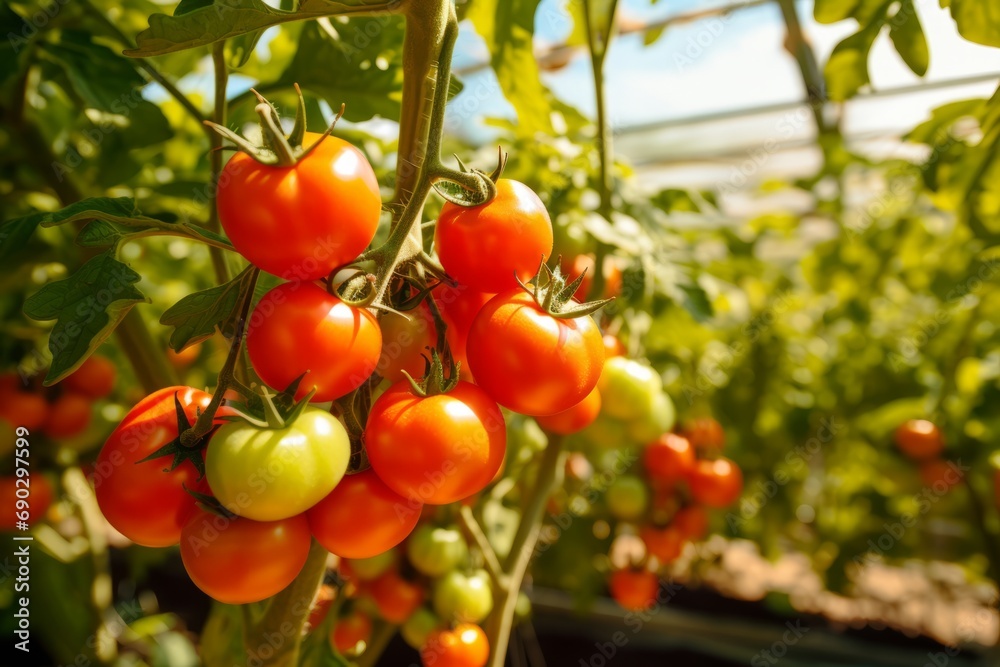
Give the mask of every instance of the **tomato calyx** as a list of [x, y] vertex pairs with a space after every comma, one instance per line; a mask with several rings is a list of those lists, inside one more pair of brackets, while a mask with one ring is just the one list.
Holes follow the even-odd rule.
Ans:
[[211, 429], [208, 433], [198, 438], [190, 445], [183, 445], [181, 435], [190, 429], [192, 425], [178, 396], [175, 391], [174, 398], [176, 412], [178, 436], [144, 458], [137, 460], [136, 464], [143, 463], [168, 456], [173, 457], [170, 466], [163, 471], [169, 472], [175, 469], [186, 461], [190, 461], [197, 471], [200, 479], [205, 475], [205, 465], [203, 452], [216, 428]]
[[190, 495], [195, 498], [199, 505], [206, 511], [230, 520], [237, 518], [239, 516], [225, 507], [218, 499], [211, 495], [194, 490], [184, 486], [184, 490]]
[[573, 297], [586, 275], [586, 268], [581, 274], [571, 281], [560, 270], [561, 258], [557, 260], [555, 270], [548, 267], [543, 258], [535, 277], [527, 284], [515, 275], [518, 284], [532, 296], [541, 310], [556, 319], [573, 319], [592, 314], [612, 301], [615, 297], [577, 304]]
[[[438, 194], [450, 203], [465, 207], [472, 207], [487, 204], [497, 196], [496, 182], [500, 177], [505, 167], [508, 155], [498, 147], [498, 163], [496, 168], [489, 174], [479, 169], [468, 167], [458, 155], [454, 156], [459, 165], [459, 169], [451, 176], [439, 174], [437, 182], [433, 183], [433, 187]], [[453, 176], [463, 177], [461, 181]], [[470, 175], [472, 178], [463, 178]]]
[[255, 110], [260, 118], [260, 124], [263, 140], [263, 146], [254, 145], [244, 137], [223, 126], [207, 120], [203, 123], [233, 143], [238, 151], [243, 152], [262, 164], [271, 166], [292, 167], [304, 159], [328, 137], [343, 114], [346, 107], [342, 104], [338, 113], [328, 128], [317, 140], [307, 147], [303, 146], [306, 129], [306, 112], [304, 99], [297, 82], [294, 86], [298, 99], [295, 121], [292, 130], [286, 136], [281, 128], [280, 117], [275, 106], [255, 90], [251, 89], [258, 101]]
[[220, 418], [226, 421], [243, 421], [261, 429], [279, 430], [294, 422], [307, 406], [316, 392], [315, 388], [300, 400], [296, 402], [294, 397], [302, 380], [309, 371], [306, 371], [292, 382], [288, 387], [278, 394], [272, 394], [267, 388], [261, 388], [260, 393], [251, 393], [245, 403], [232, 402], [228, 404], [230, 414]]
[[437, 350], [431, 349], [431, 358], [426, 367], [424, 377], [418, 381], [411, 376], [405, 370], [401, 371], [409, 383], [413, 393], [422, 398], [447, 393], [456, 387], [459, 381], [460, 362], [456, 362], [449, 353], [443, 361]]

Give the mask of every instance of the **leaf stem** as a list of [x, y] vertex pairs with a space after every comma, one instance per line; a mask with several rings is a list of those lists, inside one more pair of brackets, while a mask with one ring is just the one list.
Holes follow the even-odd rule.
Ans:
[[[225, 60], [225, 39], [213, 44], [212, 55], [214, 70], [214, 105], [213, 122], [224, 127], [227, 121], [227, 99], [228, 67]], [[211, 171], [211, 185], [209, 201], [209, 218], [207, 228], [216, 234], [221, 229], [216, 201], [220, 176], [223, 168], [222, 136], [203, 124], [203, 128], [209, 132]], [[210, 247], [210, 254], [217, 281], [221, 283], [229, 282], [230, 277], [229, 271], [225, 256], [216, 247]]]
[[465, 535], [474, 542], [482, 554], [486, 568], [494, 582], [495, 587], [502, 589], [506, 587], [508, 579], [493, 548], [469, 506], [463, 505], [459, 513], [459, 521]]

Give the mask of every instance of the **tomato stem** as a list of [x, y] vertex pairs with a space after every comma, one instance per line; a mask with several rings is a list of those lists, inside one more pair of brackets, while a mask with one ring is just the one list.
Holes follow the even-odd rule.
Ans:
[[[225, 59], [225, 40], [221, 40], [213, 45], [212, 55], [214, 68], [214, 105], [213, 122], [224, 127], [227, 122], [227, 100], [228, 66]], [[218, 233], [221, 227], [216, 202], [219, 179], [223, 169], [222, 137], [213, 132], [209, 132], [210, 146], [211, 187], [209, 191], [208, 205], [209, 209], [208, 230]], [[221, 284], [229, 281], [230, 273], [226, 258], [216, 247], [210, 247], [209, 251], [217, 281]]]
[[502, 590], [508, 586], [508, 579], [493, 548], [469, 506], [463, 505], [460, 509], [458, 517], [460, 525], [467, 538], [474, 542], [482, 554], [485, 566], [493, 581], [494, 587]]
[[502, 564], [507, 576], [505, 586], [498, 587], [499, 601], [488, 620], [486, 629], [491, 648], [489, 667], [504, 667], [508, 644], [513, 624], [517, 600], [523, 580], [531, 561], [543, 521], [545, 506], [552, 492], [561, 482], [563, 437], [552, 435], [540, 461], [536, 481], [530, 493], [509, 553]]

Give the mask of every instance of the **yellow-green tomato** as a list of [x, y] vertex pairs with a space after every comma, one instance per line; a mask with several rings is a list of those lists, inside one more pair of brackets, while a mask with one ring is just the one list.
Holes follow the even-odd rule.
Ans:
[[478, 623], [487, 617], [494, 606], [490, 579], [488, 573], [483, 570], [477, 570], [468, 575], [460, 571], [454, 570], [447, 574], [436, 583], [433, 594], [433, 608], [442, 619], [462, 623]]
[[640, 416], [647, 412], [655, 395], [662, 393], [662, 380], [657, 372], [650, 367], [637, 361], [622, 357], [612, 357], [606, 360], [598, 386], [602, 400], [602, 413], [621, 419], [632, 419]]
[[639, 478], [633, 475], [622, 475], [611, 484], [605, 493], [605, 499], [610, 512], [616, 519], [630, 521], [639, 518], [645, 512], [649, 499], [649, 492], [644, 482]]
[[656, 440], [674, 426], [676, 419], [676, 412], [673, 402], [667, 394], [660, 392], [652, 396], [648, 412], [628, 422], [626, 428], [630, 439], [633, 443], [644, 445]]
[[210, 440], [205, 460], [208, 483], [214, 495], [228, 509], [241, 516], [259, 521], [275, 521], [302, 513], [327, 496], [339, 482], [347, 470], [350, 454], [349, 437], [343, 425], [329, 412], [308, 406], [293, 422], [280, 429], [264, 429], [242, 422], [233, 422], [220, 427]]
[[421, 650], [424, 646], [430, 633], [443, 625], [438, 617], [426, 607], [421, 607], [408, 618], [401, 627], [400, 633], [407, 644], [417, 651]]
[[455, 527], [441, 527], [425, 524], [416, 529], [407, 540], [407, 557], [415, 569], [426, 576], [438, 577], [463, 564], [468, 557], [468, 549], [462, 532]]

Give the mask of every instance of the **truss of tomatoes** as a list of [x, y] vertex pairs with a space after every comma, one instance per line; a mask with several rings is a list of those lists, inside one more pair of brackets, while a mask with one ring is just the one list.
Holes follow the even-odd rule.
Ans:
[[[373, 169], [359, 150], [334, 136], [304, 134], [284, 136], [265, 132], [266, 150], [227, 133], [241, 150], [226, 165], [217, 197], [220, 222], [236, 250], [257, 267], [287, 280], [261, 296], [247, 322], [246, 350], [255, 374], [268, 386], [296, 406], [283, 414], [243, 415], [222, 407], [209, 434], [193, 444], [182, 437], [210, 403], [211, 395], [191, 387], [167, 387], [144, 398], [126, 415], [102, 448], [92, 474], [99, 506], [112, 526], [137, 544], [158, 547], [180, 544], [181, 558], [192, 580], [211, 597], [226, 603], [248, 603], [272, 596], [290, 584], [305, 563], [312, 539], [343, 558], [362, 559], [383, 554], [402, 542], [416, 526], [423, 506], [453, 503], [477, 494], [498, 476], [506, 453], [506, 426], [501, 406], [528, 415], [556, 415], [588, 399], [597, 384], [604, 362], [604, 340], [587, 307], [571, 298], [581, 285], [542, 265], [552, 250], [552, 225], [541, 199], [522, 183], [499, 178], [495, 197], [478, 207], [446, 203], [436, 225], [435, 245], [440, 261], [455, 283], [436, 291], [402, 316], [377, 317], [375, 311], [341, 298], [323, 279], [355, 260], [372, 242], [382, 206]], [[346, 399], [377, 374], [391, 380], [363, 416], [363, 447], [371, 467], [349, 470], [353, 441], [344, 421], [321, 404]], [[432, 306], [447, 325], [446, 341], [466, 367], [462, 377], [433, 350], [433, 365], [425, 360], [438, 338]], [[357, 618], [335, 642], [346, 647], [366, 625]], [[462, 645], [468, 632], [435, 637], [441, 646]]]

